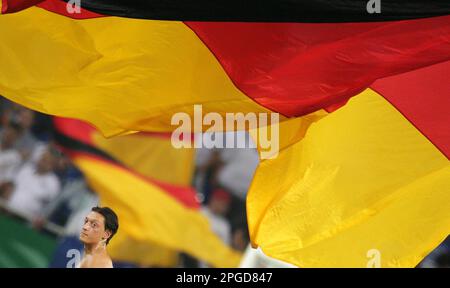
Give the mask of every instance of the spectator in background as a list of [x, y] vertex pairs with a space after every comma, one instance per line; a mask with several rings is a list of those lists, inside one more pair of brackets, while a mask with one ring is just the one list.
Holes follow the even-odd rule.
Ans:
[[249, 237], [247, 227], [243, 225], [240, 225], [235, 228], [232, 234], [232, 247], [237, 250], [243, 252], [245, 251], [249, 242]]
[[[234, 196], [242, 202], [245, 202], [247, 192], [259, 162], [259, 158], [257, 150], [250, 147], [255, 147], [255, 144], [248, 133], [243, 131], [229, 132], [223, 133], [223, 143], [233, 143], [230, 139], [234, 139], [234, 147], [246, 147], [244, 148], [216, 148], [210, 149], [203, 147], [196, 150], [196, 173], [194, 183], [196, 189], [205, 197], [204, 202], [207, 203], [209, 194], [213, 186], [219, 185], [227, 189]], [[202, 137], [204, 142], [208, 142], [211, 137], [205, 137], [198, 132], [195, 136], [197, 141], [201, 141]], [[209, 142], [208, 147], [213, 146]]]
[[[255, 146], [247, 132], [231, 132], [223, 133], [223, 139], [224, 143], [231, 143], [234, 137], [234, 147], [246, 147], [244, 148], [217, 148], [209, 149], [205, 147], [196, 149], [196, 171], [194, 179], [194, 184], [201, 197], [202, 204], [208, 206], [205, 210], [205, 214], [211, 221], [214, 232], [220, 236], [225, 242], [237, 250], [244, 251], [247, 247], [249, 239], [246, 223], [245, 199], [254, 173], [259, 162], [259, 157], [256, 149], [250, 147]], [[226, 189], [227, 199], [224, 203], [217, 201], [217, 195], [222, 194], [216, 192], [215, 187], [222, 187]], [[198, 142], [204, 136], [198, 132], [195, 136]], [[208, 141], [212, 138], [208, 135], [204, 137], [203, 142]], [[211, 213], [218, 210], [226, 210], [226, 212]], [[212, 147], [209, 143], [207, 146]], [[211, 194], [218, 194], [214, 196]]]
[[23, 131], [19, 139], [18, 138], [17, 148], [21, 152], [24, 159], [28, 159], [31, 152], [38, 146], [39, 142], [32, 133], [31, 129], [34, 123], [35, 116], [35, 112], [24, 107], [20, 107], [17, 111], [15, 115], [15, 121], [19, 124]]
[[20, 154], [14, 147], [21, 134], [22, 130], [20, 126], [14, 123], [9, 123], [2, 131], [0, 143], [0, 184], [11, 181], [15, 173], [21, 164], [22, 159]]
[[35, 119], [36, 113], [31, 110], [6, 100], [2, 99], [2, 108], [0, 120], [1, 121], [0, 126], [9, 126], [5, 124], [13, 122], [17, 124], [21, 129], [21, 133], [16, 143], [15, 142], [15, 147], [21, 154], [23, 159], [27, 160], [34, 148], [40, 143], [32, 132], [32, 127], [36, 124]]
[[202, 212], [208, 219], [210, 223], [212, 229], [214, 233], [218, 235], [226, 244], [231, 245], [231, 229], [230, 225], [225, 216], [228, 212], [231, 199], [230, 194], [221, 188], [217, 188], [213, 191], [207, 206], [202, 208]]
[[[207, 206], [202, 208], [202, 213], [208, 218], [210, 225], [212, 231], [226, 244], [230, 246], [231, 244], [231, 227], [225, 216], [228, 213], [231, 200], [231, 195], [222, 188], [217, 188], [213, 190], [213, 191], [208, 202]], [[200, 261], [198, 265], [202, 268], [205, 268], [209, 267], [207, 263]]]
[[216, 175], [222, 164], [220, 158], [220, 154], [219, 150], [216, 150], [203, 148], [196, 150], [196, 169], [193, 181], [193, 184], [197, 191], [200, 202], [204, 205], [209, 202], [210, 195], [212, 192], [213, 188], [217, 186], [217, 182]]
[[[14, 190], [14, 185], [12, 181], [5, 181], [7, 182], [0, 183], [0, 199], [9, 199], [11, 196]], [[4, 212], [6, 212], [1, 209], [3, 208], [0, 208], [0, 211]]]
[[51, 150], [46, 147], [43, 147], [33, 156], [38, 160], [34, 161], [30, 161], [22, 166], [16, 175], [14, 183], [15, 187], [8, 204], [9, 208], [15, 210], [25, 216], [32, 220], [40, 216], [45, 206], [58, 195], [60, 188], [60, 183], [53, 171], [55, 164], [55, 157]]
[[8, 100], [7, 100], [0, 95], [0, 128], [8, 125], [9, 122], [11, 118], [12, 109], [11, 108], [13, 104]]

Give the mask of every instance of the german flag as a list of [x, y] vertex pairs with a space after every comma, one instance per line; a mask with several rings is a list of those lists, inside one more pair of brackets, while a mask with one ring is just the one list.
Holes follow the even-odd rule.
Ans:
[[[0, 94], [22, 104], [45, 113], [85, 120], [92, 123], [106, 135], [114, 135], [131, 131], [170, 131], [175, 128], [170, 124], [171, 116], [178, 112], [193, 113], [193, 104], [203, 104], [203, 112], [235, 113], [240, 112], [276, 112], [283, 115], [282, 120], [302, 116], [320, 109], [333, 109], [343, 104], [351, 97], [363, 91], [379, 78], [395, 75], [449, 60], [450, 56], [450, 3], [443, 1], [382, 1], [381, 13], [370, 13], [367, 6], [370, 1], [297, 1], [293, 0], [215, 1], [108, 1], [94, 0], [82, 1], [80, 13], [69, 14], [66, 2], [58, 0], [41, 1], [38, 6], [0, 17], [0, 32], [2, 39], [0, 46]], [[15, 11], [36, 3], [32, 1], [2, 0], [2, 12]]]
[[193, 169], [193, 149], [177, 150], [171, 146], [170, 135], [142, 133], [106, 139], [90, 126], [78, 120], [55, 118], [55, 137], [60, 146], [71, 158], [84, 174], [92, 188], [99, 194], [102, 205], [113, 207], [121, 220], [121, 229], [108, 249], [114, 260], [131, 262], [147, 266], [175, 266], [177, 259], [176, 252], [182, 251], [205, 261], [216, 267], [238, 267], [240, 255], [225, 244], [213, 233], [207, 220], [199, 211], [200, 206], [195, 197], [195, 191], [190, 186]]
[[[413, 267], [450, 232], [449, 123], [450, 3], [446, 1], [331, 1], [321, 0], [299, 1], [290, 0], [256, 1], [83, 1], [81, 13], [69, 14], [63, 1], [49, 0], [14, 14], [0, 16], [0, 94], [31, 108], [47, 113], [85, 120], [93, 124], [107, 136], [136, 131], [172, 131], [171, 116], [179, 111], [193, 115], [193, 104], [202, 104], [204, 113], [274, 112], [281, 113], [279, 158], [262, 160], [255, 175], [247, 200], [250, 233], [254, 246], [260, 246], [268, 255], [305, 267], [365, 267], [371, 265], [385, 267]], [[370, 259], [374, 251], [380, 256], [378, 265]]]
[[251, 238], [254, 246], [260, 246], [266, 254], [302, 267], [414, 267], [449, 235], [450, 229], [450, 133], [448, 127], [450, 120], [450, 87], [447, 82], [450, 71], [450, 61], [376, 81], [371, 87], [352, 99], [343, 107], [327, 115], [316, 113], [280, 124], [280, 139], [282, 148], [277, 159], [263, 160], [256, 172], [247, 199], [247, 208]]

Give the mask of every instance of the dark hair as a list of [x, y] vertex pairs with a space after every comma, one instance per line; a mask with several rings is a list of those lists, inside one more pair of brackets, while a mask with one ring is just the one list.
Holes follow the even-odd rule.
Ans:
[[107, 207], [93, 207], [91, 210], [100, 214], [104, 217], [105, 230], [109, 231], [111, 232], [111, 236], [106, 240], [106, 244], [108, 244], [111, 239], [116, 233], [119, 227], [118, 218], [114, 211], [111, 209]]
[[8, 121], [7, 125], [5, 126], [11, 129], [20, 134], [21, 132], [22, 134], [23, 128], [15, 121]]

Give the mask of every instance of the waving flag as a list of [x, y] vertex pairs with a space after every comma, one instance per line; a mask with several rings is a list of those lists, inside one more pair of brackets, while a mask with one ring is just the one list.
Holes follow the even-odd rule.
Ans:
[[[0, 94], [41, 112], [85, 120], [92, 123], [106, 135], [113, 135], [131, 131], [169, 131], [174, 129], [170, 124], [171, 116], [177, 112], [193, 113], [193, 104], [203, 104], [203, 112], [277, 112], [287, 117], [297, 117], [319, 110], [338, 106], [365, 89], [377, 79], [445, 61], [450, 59], [450, 16], [440, 16], [450, 13], [449, 4], [441, 1], [384, 3], [382, 14], [369, 14], [363, 1], [309, 1], [255, 1], [243, 7], [240, 1], [118, 1], [113, 4], [106, 1], [82, 1], [81, 13], [68, 14], [65, 1], [47, 0], [35, 7], [0, 17], [0, 32], [2, 36], [0, 47]], [[3, 1], [4, 7], [9, 7], [17, 1]], [[109, 17], [109, 15], [132, 17], [141, 19]], [[272, 23], [286, 18], [287, 23]]]
[[[284, 148], [276, 159], [263, 160], [256, 172], [247, 200], [248, 218], [253, 245], [261, 247], [266, 254], [302, 267], [414, 267], [440, 243], [446, 238], [450, 231], [450, 132], [448, 128], [450, 121], [450, 87], [447, 80], [450, 70], [450, 61], [377, 81], [371, 88], [351, 99], [347, 105], [319, 120], [309, 117], [292, 120], [280, 126], [281, 141], [294, 142], [287, 138], [298, 133], [301, 140]], [[373, 256], [378, 260], [378, 264], [373, 263]]]

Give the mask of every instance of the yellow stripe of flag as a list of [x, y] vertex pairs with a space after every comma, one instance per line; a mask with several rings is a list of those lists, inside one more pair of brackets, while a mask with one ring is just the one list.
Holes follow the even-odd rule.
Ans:
[[[373, 264], [373, 257], [379, 257], [381, 267], [414, 267], [435, 247], [446, 238], [450, 230], [450, 164], [447, 158], [387, 101], [372, 90], [367, 90], [356, 97], [352, 98], [346, 106], [311, 124], [302, 140], [285, 147], [276, 159], [264, 160], [257, 170], [247, 198], [247, 205], [251, 237], [254, 245], [259, 246], [269, 255], [302, 267], [365, 267]], [[289, 121], [282, 129], [298, 129], [303, 118]], [[280, 130], [281, 142], [286, 133]]]
[[171, 118], [174, 113], [183, 112], [193, 114], [193, 104], [203, 104], [203, 112], [218, 112], [222, 114], [229, 112], [271, 112], [249, 98], [236, 88], [215, 57], [198, 37], [183, 22], [143, 20], [114, 17], [105, 17], [78, 21], [35, 7], [20, 12], [0, 17], [0, 61], [5, 69], [0, 69], [0, 94], [20, 104], [45, 113], [88, 121], [108, 136], [122, 134], [127, 131], [172, 131]]

